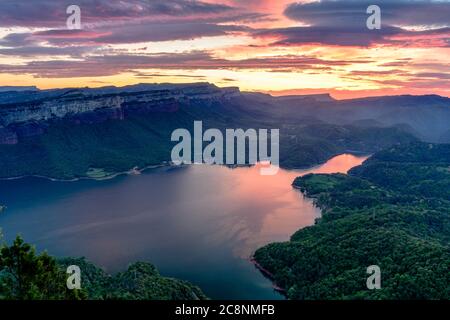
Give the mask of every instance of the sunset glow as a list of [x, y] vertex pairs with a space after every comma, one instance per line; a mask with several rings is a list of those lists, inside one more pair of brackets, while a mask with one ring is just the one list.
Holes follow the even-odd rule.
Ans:
[[[237, 86], [246, 91], [264, 91], [275, 95], [289, 94], [330, 93], [337, 99], [367, 96], [402, 94], [436, 94], [450, 97], [450, 2], [425, 0], [377, 1], [382, 13], [382, 26], [380, 30], [369, 30], [366, 25], [368, 1], [340, 0], [305, 1], [281, 0], [212, 0], [196, 1], [180, 0], [158, 1], [131, 0], [127, 1], [57, 1], [41, 0], [18, 3], [12, 0], [0, 2], [0, 86], [36, 86], [42, 89], [62, 87], [97, 87], [111, 85], [121, 86], [138, 83], [184, 82], [210, 82], [220, 86]], [[81, 8], [82, 30], [68, 30], [66, 8], [73, 3]]]

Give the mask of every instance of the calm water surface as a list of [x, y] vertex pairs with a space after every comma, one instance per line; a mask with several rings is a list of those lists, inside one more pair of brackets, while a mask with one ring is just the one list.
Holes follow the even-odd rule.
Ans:
[[258, 167], [230, 169], [222, 166], [197, 165], [181, 168], [168, 168], [151, 170], [136, 176], [122, 176], [103, 181], [85, 180], [74, 182], [54, 182], [38, 178], [26, 178], [18, 180], [0, 181], [0, 202], [9, 207], [0, 217], [0, 225], [5, 239], [9, 242], [20, 232], [27, 242], [35, 244], [38, 250], [47, 250], [50, 254], [58, 256], [84, 256], [111, 273], [125, 269], [129, 263], [140, 260], [154, 263], [163, 275], [188, 280], [200, 286], [209, 297], [216, 299], [278, 299], [283, 298], [272, 289], [272, 284], [249, 262], [249, 257], [258, 248], [273, 241], [285, 241], [298, 229], [312, 224], [321, 213], [291, 185], [296, 176], [311, 173], [346, 172], [367, 158], [341, 154], [322, 165], [309, 170], [295, 171], [280, 170], [276, 176], [260, 176]]

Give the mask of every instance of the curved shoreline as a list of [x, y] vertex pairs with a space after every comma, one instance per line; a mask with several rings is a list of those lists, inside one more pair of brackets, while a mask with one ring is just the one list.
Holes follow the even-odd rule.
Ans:
[[91, 177], [87, 176], [69, 179], [55, 178], [46, 176], [36, 175], [26, 175], [14, 177], [6, 177], [0, 178], [0, 181], [6, 181], [17, 180], [27, 178], [36, 178], [49, 180], [55, 182], [74, 182], [82, 180], [92, 180], [99, 181], [110, 180], [123, 175], [138, 175], [142, 173], [147, 170], [160, 168], [167, 167], [171, 167], [173, 166], [167, 163], [164, 163], [156, 165], [150, 165], [145, 167], [141, 169], [135, 167], [135, 168], [126, 171], [122, 171], [110, 174], [104, 177], [99, 178]]
[[[166, 161], [159, 164], [155, 164], [146, 166], [141, 169], [137, 167], [124, 171], [116, 172], [103, 177], [98, 178], [86, 176], [68, 179], [60, 178], [56, 178], [47, 176], [39, 175], [26, 175], [11, 177], [0, 177], [0, 181], [6, 181], [17, 180], [25, 178], [37, 178], [44, 179], [56, 182], [74, 182], [82, 180], [91, 180], [100, 181], [113, 179], [119, 176], [126, 175], [138, 175], [142, 173], [147, 170], [160, 168], [167, 167], [181, 167], [186, 165], [179, 166], [175, 166]], [[356, 156], [369, 155], [371, 154], [369, 153], [351, 150], [331, 155], [330, 157], [323, 161], [305, 166], [287, 167], [279, 165], [281, 169], [292, 171], [301, 170], [311, 170], [320, 166], [324, 164], [331, 159], [338, 156], [346, 154], [351, 154]], [[241, 166], [243, 167], [252, 166], [254, 165], [242, 165], [232, 166], [226, 165], [224, 166], [233, 169]]]
[[[262, 266], [256, 259], [253, 254], [250, 258], [250, 262], [260, 271], [262, 275], [271, 281], [273, 286], [273, 289], [278, 292], [282, 295], [288, 300], [287, 290], [276, 283], [274, 274]], [[299, 191], [306, 198], [311, 200], [313, 206], [320, 210], [321, 216], [325, 208], [318, 206], [316, 198], [310, 196], [305, 192], [301, 190], [302, 189], [295, 185], [293, 180], [292, 184], [292, 188]], [[335, 157], [340, 155], [347, 154], [352, 154], [362, 156], [368, 155], [370, 158], [370, 154], [359, 152], [360, 153], [354, 152], [345, 152], [347, 153], [342, 153], [328, 159], [325, 163]], [[308, 169], [313, 169], [322, 165], [323, 164], [317, 164]], [[315, 221], [314, 223], [309, 226], [315, 225]], [[350, 171], [353, 167], [347, 171]], [[299, 170], [297, 169], [291, 169], [294, 170]], [[303, 227], [304, 228], [307, 226]]]
[[[144, 168], [140, 169], [136, 167], [132, 169], [108, 175], [103, 177], [98, 177], [106, 171], [97, 168], [91, 171], [97, 175], [97, 177], [81, 177], [73, 179], [58, 179], [41, 176], [27, 176], [11, 178], [1, 179], [0, 180], [11, 180], [31, 177], [53, 181], [69, 182], [83, 180], [109, 180], [122, 175], [135, 175], [149, 169], [155, 169], [144, 176], [153, 175], [153, 173], [164, 175], [166, 173], [178, 171], [177, 168], [183, 169], [187, 169], [188, 165], [176, 166], [170, 163], [165, 163], [157, 165], [150, 165]], [[264, 283], [265, 290], [269, 289], [276, 296], [283, 299], [287, 298], [287, 290], [278, 284], [276, 283], [274, 275], [264, 268], [252, 255], [252, 257], [246, 256], [248, 257], [243, 259], [248, 263], [253, 264], [254, 268], [253, 270], [267, 279]], [[288, 181], [284, 181], [285, 184], [293, 181], [295, 177], [302, 174], [293, 170], [287, 170], [292, 172], [290, 173]], [[119, 181], [128, 180], [128, 177], [119, 178]], [[224, 166], [232, 171], [233, 167]], [[348, 165], [340, 170], [347, 170]], [[321, 165], [317, 165], [310, 168], [314, 168]], [[26, 179], [24, 183], [28, 183]], [[102, 183], [98, 186], [102, 187]], [[260, 277], [258, 281], [262, 281]], [[338, 163], [342, 166], [341, 162]], [[331, 157], [328, 161], [332, 159]]]
[[276, 283], [274, 275], [257, 262], [257, 261], [253, 256], [252, 258], [251, 256], [250, 261], [263, 275], [265, 277], [271, 281], [273, 289], [282, 295], [286, 298], [287, 298], [287, 294], [286, 296], [287, 291]]

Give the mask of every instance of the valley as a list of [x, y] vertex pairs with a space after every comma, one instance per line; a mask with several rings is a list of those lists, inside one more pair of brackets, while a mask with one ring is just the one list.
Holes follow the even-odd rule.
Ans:
[[[208, 297], [216, 299], [283, 299], [273, 288], [281, 288], [289, 299], [383, 299], [445, 296], [446, 286], [433, 287], [432, 282], [447, 282], [444, 270], [448, 259], [448, 198], [447, 190], [448, 146], [429, 143], [445, 140], [450, 119], [449, 99], [437, 96], [397, 96], [338, 101], [323, 95], [275, 97], [261, 94], [241, 92], [235, 88], [219, 88], [209, 84], [189, 85], [138, 85], [121, 88], [37, 90], [21, 92], [1, 92], [0, 117], [0, 197], [1, 209], [0, 222], [6, 241], [11, 242], [19, 232], [39, 250], [46, 250], [58, 257], [88, 257], [83, 265], [97, 275], [104, 272], [98, 285], [88, 287], [89, 298], [161, 299], [194, 298], [192, 289], [162, 280], [160, 288], [150, 286], [155, 276], [143, 264], [142, 292], [129, 293], [119, 290], [114, 297], [105, 295], [105, 281], [126, 269], [130, 262], [151, 261], [166, 276], [189, 281]], [[271, 180], [258, 175], [261, 165], [237, 167], [195, 165], [176, 167], [170, 165], [172, 149], [176, 142], [170, 139], [172, 131], [181, 128], [194, 135], [196, 121], [201, 121], [204, 131], [214, 127], [224, 134], [228, 128], [255, 128], [278, 129], [280, 133], [280, 170]], [[366, 263], [378, 263], [387, 269], [386, 291], [371, 293], [361, 288]], [[399, 258], [412, 260], [420, 271], [393, 264]], [[425, 292], [409, 286], [418, 279], [431, 291]], [[260, 269], [271, 275], [274, 285], [251, 264], [254, 257]], [[386, 256], [382, 256], [372, 246], [386, 247]], [[290, 185], [314, 200], [302, 198]], [[399, 293], [396, 283], [408, 289]], [[361, 166], [367, 154], [375, 154]], [[218, 283], [217, 273], [224, 275]], [[428, 112], [440, 115], [438, 120]]]
[[[170, 138], [173, 131], [179, 128], [186, 129], [193, 133], [194, 121], [202, 121], [205, 129], [216, 128], [225, 133], [226, 128], [260, 128], [280, 130], [280, 167], [285, 168], [304, 168], [324, 162], [333, 156], [347, 152], [373, 153], [393, 144], [424, 140], [444, 139], [450, 119], [449, 99], [441, 97], [409, 96], [371, 98], [354, 101], [337, 101], [316, 96], [278, 97], [242, 92], [235, 88], [219, 88], [209, 84], [189, 85], [139, 85], [120, 88], [108, 87], [97, 89], [65, 89], [25, 92], [0, 92], [3, 101], [0, 105], [0, 151], [1, 157], [0, 178], [27, 176], [44, 176], [57, 179], [71, 179], [85, 177], [96, 168], [112, 174], [166, 163], [171, 160], [171, 151], [175, 144]], [[428, 111], [442, 113], [437, 119], [428, 115]], [[348, 105], [353, 106], [361, 112], [349, 112]], [[432, 136], [424, 126], [432, 127], [435, 132]], [[396, 117], [391, 119], [390, 113], [397, 113]]]
[[[321, 212], [311, 202], [290, 186], [295, 177], [313, 172], [319, 173], [346, 172], [367, 158], [348, 155], [342, 155], [329, 160], [326, 164], [305, 170], [280, 170], [275, 176], [261, 176], [259, 166], [231, 168], [222, 166], [195, 165], [180, 167], [163, 167], [146, 170], [140, 175], [124, 175], [107, 180], [52, 181], [40, 178], [27, 178], [0, 182], [1, 200], [8, 204], [8, 208], [0, 217], [0, 224], [5, 241], [11, 243], [19, 233], [40, 252], [44, 250], [55, 257], [85, 257], [87, 261], [113, 275], [126, 270], [129, 264], [140, 261], [152, 263], [157, 267], [162, 276], [185, 280], [199, 287], [206, 296], [215, 299], [283, 299], [283, 296], [273, 290], [272, 283], [256, 269], [250, 259], [254, 251], [260, 247], [275, 241], [286, 241], [297, 229], [312, 225]], [[86, 265], [90, 274], [92, 269]]]

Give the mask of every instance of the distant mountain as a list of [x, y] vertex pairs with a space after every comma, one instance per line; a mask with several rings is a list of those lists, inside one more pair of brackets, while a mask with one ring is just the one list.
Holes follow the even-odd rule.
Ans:
[[0, 86], [0, 92], [15, 92], [34, 91], [39, 91], [39, 89], [37, 87], [33, 86]]
[[297, 95], [277, 96], [276, 95], [275, 100], [279, 102], [295, 102], [306, 103], [310, 101], [319, 102], [332, 102], [337, 101], [329, 94], [311, 94], [309, 95]]
[[249, 108], [258, 108], [258, 103], [264, 103], [268, 105], [262, 109], [273, 117], [277, 117], [286, 121], [294, 121], [303, 119], [307, 117], [313, 117], [324, 122], [341, 125], [348, 125], [355, 124], [361, 127], [361, 121], [365, 121], [371, 127], [369, 121], [379, 126], [409, 126], [411, 132], [415, 132], [419, 138], [432, 142], [450, 142], [450, 140], [442, 141], [442, 137], [450, 128], [450, 98], [433, 95], [416, 96], [408, 95], [364, 98], [345, 100], [326, 100], [314, 97], [298, 99], [286, 99], [282, 97], [273, 97], [265, 95], [246, 94]]
[[412, 96], [382, 97], [337, 101], [326, 95], [314, 95], [275, 97], [266, 94], [242, 92], [236, 87], [220, 88], [210, 83], [193, 83], [189, 84], [141, 84], [123, 87], [81, 88], [0, 92], [0, 177], [28, 175], [43, 175], [59, 178], [73, 178], [85, 176], [93, 168], [100, 168], [109, 173], [127, 170], [136, 166], [143, 167], [170, 161], [170, 152], [173, 144], [170, 140], [171, 132], [178, 128], [192, 129], [194, 120], [203, 120], [204, 126], [224, 130], [228, 128], [280, 128], [280, 158], [282, 166], [288, 168], [300, 168], [320, 163], [337, 154], [350, 151], [371, 153], [393, 144], [413, 141], [420, 139], [432, 141], [445, 138], [450, 128], [450, 99], [437, 96]]
[[449, 129], [450, 123], [450, 98], [433, 95], [417, 96], [405, 95], [403, 96], [395, 96], [348, 100], [343, 100], [338, 102], [335, 110], [336, 117], [344, 120], [351, 121], [366, 119], [373, 119], [387, 126], [393, 126], [403, 124], [409, 125], [420, 134], [422, 138], [428, 141], [437, 142], [442, 133]]

